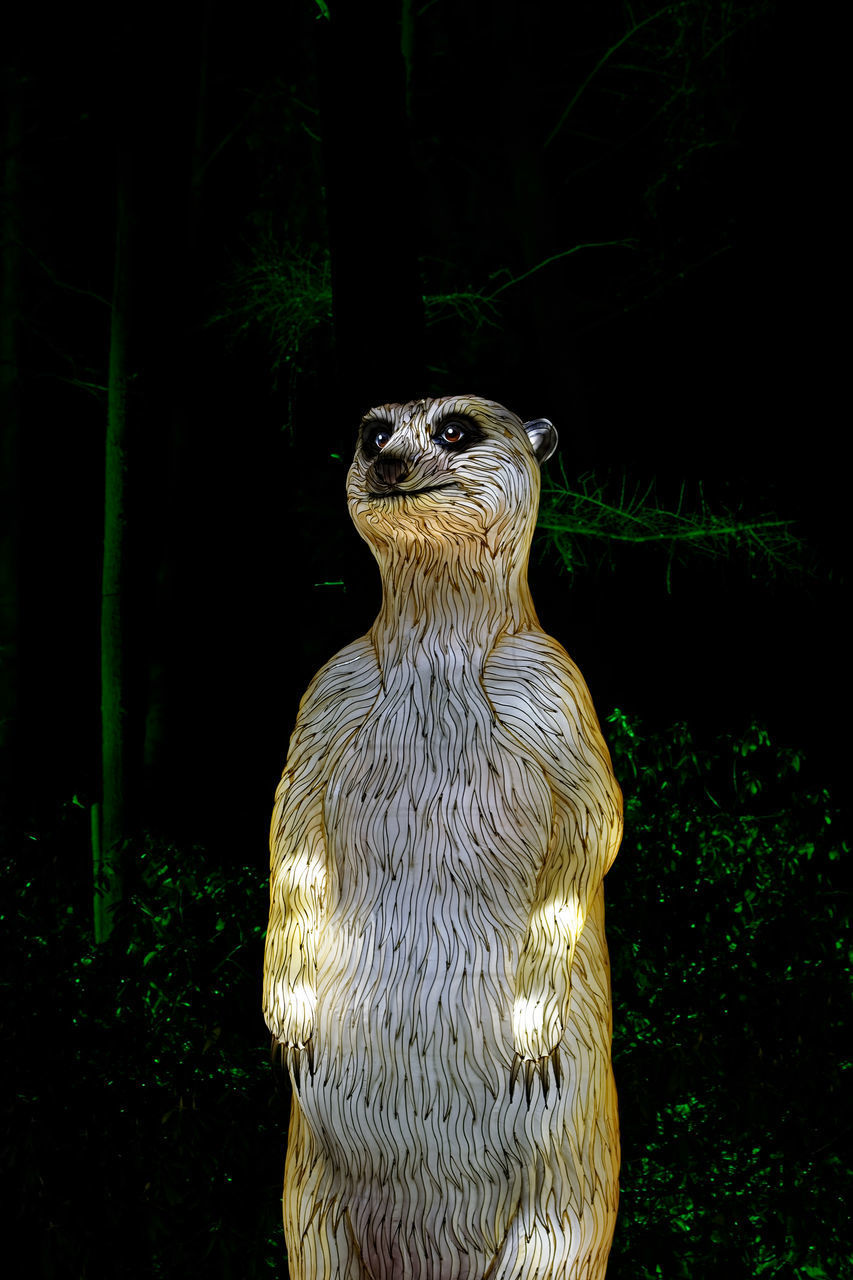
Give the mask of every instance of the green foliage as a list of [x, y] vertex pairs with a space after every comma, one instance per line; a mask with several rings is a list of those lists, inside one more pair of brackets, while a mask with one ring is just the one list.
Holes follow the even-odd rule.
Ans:
[[20, 863], [3, 868], [6, 887], [16, 890], [16, 916], [3, 922], [9, 955], [27, 957], [17, 981], [3, 994], [13, 1017], [4, 1030], [5, 1041], [15, 1020], [33, 1032], [25, 1035], [5, 1118], [12, 1138], [6, 1151], [13, 1188], [20, 1193], [17, 1221], [29, 1261], [25, 1274], [43, 1277], [232, 1277], [237, 1280], [282, 1273], [283, 1250], [279, 1203], [288, 1106], [275, 1092], [260, 1009], [260, 979], [267, 892], [262, 867], [218, 869], [203, 852], [150, 844], [136, 851], [136, 878], [108, 942], [93, 947], [89, 915], [63, 900], [61, 860], [33, 869], [43, 849], [33, 845], [26, 877]]
[[316, 245], [306, 247], [291, 241], [283, 243], [269, 229], [258, 233], [246, 256], [246, 261], [237, 267], [224, 304], [210, 319], [210, 323], [227, 322], [237, 334], [256, 333], [271, 351], [273, 372], [278, 373], [283, 365], [291, 367], [294, 374], [302, 371], [304, 350], [311, 337], [321, 330], [330, 329], [332, 320], [332, 293], [329, 251]]
[[623, 1137], [622, 1200], [610, 1280], [712, 1276], [849, 1276], [845, 1241], [851, 1186], [848, 1017], [851, 902], [842, 880], [847, 868], [827, 792], [802, 787], [800, 754], [772, 746], [765, 731], [753, 725], [742, 739], [730, 736], [701, 751], [683, 724], [667, 734], [644, 736], [619, 712], [610, 717], [608, 735], [626, 799], [626, 839], [607, 884], [608, 928], [614, 982], [614, 1053]]
[[[823, 1277], [842, 1280], [851, 1183], [849, 1059], [842, 1025], [848, 1006], [850, 899], [845, 890], [846, 860], [827, 793], [807, 784], [799, 753], [773, 746], [757, 726], [702, 749], [683, 724], [666, 734], [645, 734], [622, 713], [613, 713], [607, 731], [628, 809], [625, 844], [607, 880], [608, 926], [614, 982], [614, 1047], [623, 1141], [622, 1203], [608, 1280], [718, 1276]], [[132, 851], [128, 894], [109, 942], [94, 948], [85, 885], [88, 829], [85, 810], [71, 804], [62, 827], [2, 866], [3, 883], [16, 910], [2, 919], [7, 973], [0, 1052], [13, 1074], [4, 1094], [6, 1203], [25, 1242], [28, 1277], [251, 1278], [284, 1272], [279, 1203], [288, 1098], [274, 1089], [260, 1009], [263, 926], [268, 908], [264, 866], [218, 866], [205, 851], [149, 842]]]
[[700, 484], [696, 500], [689, 501], [683, 484], [676, 504], [669, 509], [659, 501], [653, 485], [629, 487], [626, 477], [610, 488], [592, 474], [585, 474], [573, 485], [559, 459], [559, 473], [553, 468], [544, 473], [538, 527], [546, 543], [570, 573], [579, 567], [585, 567], [617, 543], [658, 546], [667, 555], [667, 582], [672, 564], [693, 555], [720, 559], [738, 555], [745, 560], [753, 577], [761, 572], [766, 578], [806, 567], [806, 549], [793, 530], [793, 522], [770, 514], [747, 516], [742, 508], [709, 507]]

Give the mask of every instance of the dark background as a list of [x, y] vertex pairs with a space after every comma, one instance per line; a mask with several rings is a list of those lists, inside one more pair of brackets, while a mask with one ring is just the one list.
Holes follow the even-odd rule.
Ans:
[[[544, 538], [530, 575], [541, 622], [579, 661], [603, 719], [617, 706], [652, 738], [685, 721], [697, 752], [745, 739], [757, 719], [776, 750], [797, 751], [796, 786], [839, 797], [845, 780], [846, 636], [841, 607], [847, 506], [826, 325], [832, 252], [825, 226], [834, 197], [822, 153], [821, 77], [810, 69], [772, 3], [650, 5], [414, 2], [320, 6], [304, 1], [236, 9], [213, 1], [172, 10], [132, 7], [107, 19], [69, 9], [19, 19], [7, 42], [4, 214], [4, 573], [8, 714], [3, 824], [16, 874], [34, 875], [43, 897], [19, 918], [50, 939], [57, 902], [70, 904], [84, 939], [92, 890], [87, 810], [99, 797], [99, 647], [105, 427], [117, 189], [124, 191], [131, 217], [129, 518], [129, 835], [136, 848], [169, 846], [176, 867], [201, 857], [226, 900], [230, 868], [264, 868], [270, 806], [300, 694], [320, 664], [372, 622], [379, 576], [346, 516], [343, 485], [359, 415], [379, 401], [473, 392], [556, 422], [569, 483], [592, 472], [612, 498], [654, 484], [654, 501], [753, 519], [774, 511], [802, 542], [782, 560], [750, 559], [725, 538], [704, 558], [678, 543], [562, 543], [576, 567], [567, 575], [555, 542]], [[94, 1208], [57, 1211], [44, 1191], [48, 1144], [33, 1140], [24, 1228], [66, 1222], [41, 1274], [111, 1275], [83, 1227]], [[265, 1035], [253, 1007], [259, 938], [246, 941], [239, 998], [249, 1002], [231, 1027], [262, 1058]], [[87, 1013], [74, 1058], [83, 1073], [89, 1043], [122, 1045], [108, 994]], [[622, 1261], [624, 1275], [718, 1274], [691, 1264]], [[767, 1274], [822, 1275], [804, 1240]], [[50, 1005], [40, 961], [28, 999]], [[197, 1274], [255, 1274], [219, 1259]], [[125, 1238], [116, 1204], [104, 1239]], [[51, 1123], [31, 1097], [33, 1134]], [[170, 1274], [166, 1246], [146, 1274]], [[638, 854], [629, 832], [618, 868]]]

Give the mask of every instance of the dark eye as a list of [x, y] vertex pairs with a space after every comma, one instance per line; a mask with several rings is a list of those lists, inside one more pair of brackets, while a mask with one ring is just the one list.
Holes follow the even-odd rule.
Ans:
[[390, 440], [392, 433], [389, 428], [384, 426], [376, 429], [370, 433], [367, 438], [367, 442], [369, 446], [377, 450], [381, 450]]
[[460, 422], [452, 421], [446, 424], [435, 438], [439, 443], [451, 446], [457, 446], [461, 444], [465, 441], [467, 434], [465, 427]]

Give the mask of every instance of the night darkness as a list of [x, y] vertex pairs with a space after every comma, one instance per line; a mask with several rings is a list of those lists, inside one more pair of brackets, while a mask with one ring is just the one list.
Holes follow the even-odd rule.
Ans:
[[[103, 20], [71, 10], [19, 19], [4, 56], [2, 403], [3, 870], [5, 1122], [3, 1164], [28, 1262], [16, 1275], [55, 1277], [286, 1276], [278, 1203], [289, 1100], [270, 1070], [259, 996], [269, 812], [300, 696], [319, 665], [370, 625], [380, 598], [375, 564], [349, 523], [343, 487], [360, 414], [380, 401], [472, 392], [557, 424], [561, 447], [547, 469], [576, 528], [538, 533], [530, 579], [541, 622], [577, 660], [592, 692], [629, 805], [625, 843], [607, 882], [623, 1148], [623, 1201], [609, 1273], [616, 1280], [728, 1275], [838, 1279], [849, 1271], [850, 1108], [841, 1023], [848, 1007], [849, 883], [838, 812], [847, 782], [846, 473], [831, 452], [822, 290], [832, 254], [806, 176], [818, 167], [804, 79], [793, 102], [788, 70], [797, 44], [771, 2], [645, 4], [299, 0], [238, 10], [213, 0], [172, 11], [132, 7]], [[126, 532], [120, 580], [125, 890], [109, 940], [92, 942], [92, 805], [102, 806], [100, 634], [110, 367], [126, 386]]]

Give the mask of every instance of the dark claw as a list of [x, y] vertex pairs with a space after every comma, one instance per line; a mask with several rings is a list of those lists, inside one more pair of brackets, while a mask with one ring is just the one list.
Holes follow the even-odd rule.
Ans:
[[525, 1096], [528, 1109], [530, 1105], [533, 1081], [536, 1068], [536, 1063], [532, 1060], [525, 1060], [524, 1066], [525, 1084]]
[[510, 1083], [509, 1094], [510, 1100], [512, 1100], [515, 1086], [517, 1081], [522, 1059], [516, 1052], [513, 1058], [510, 1075]]
[[562, 1071], [559, 1048], [555, 1047], [551, 1054], [538, 1059], [523, 1059], [518, 1053], [514, 1054], [510, 1072], [509, 1093], [510, 1101], [513, 1097], [514, 1090], [523, 1065], [524, 1079], [524, 1088], [526, 1103], [529, 1109], [533, 1091], [534, 1081], [537, 1075], [540, 1079], [544, 1101], [547, 1103], [550, 1089], [550, 1073], [553, 1069], [553, 1077], [557, 1095], [560, 1096], [562, 1083]]
[[271, 1045], [271, 1060], [274, 1076], [280, 1084], [287, 1073], [287, 1056], [288, 1052], [287, 1047], [284, 1043], [274, 1041]]
[[290, 1072], [297, 1092], [300, 1088], [302, 1075], [301, 1070], [301, 1056], [304, 1051], [306, 1056], [309, 1073], [312, 1079], [315, 1073], [315, 1061], [313, 1040], [309, 1039], [303, 1047], [290, 1046], [273, 1038], [271, 1045], [271, 1061], [276, 1074]]
[[538, 1061], [537, 1066], [541, 1081], [544, 1101], [547, 1103], [549, 1088], [549, 1077], [548, 1058], [544, 1057]]

